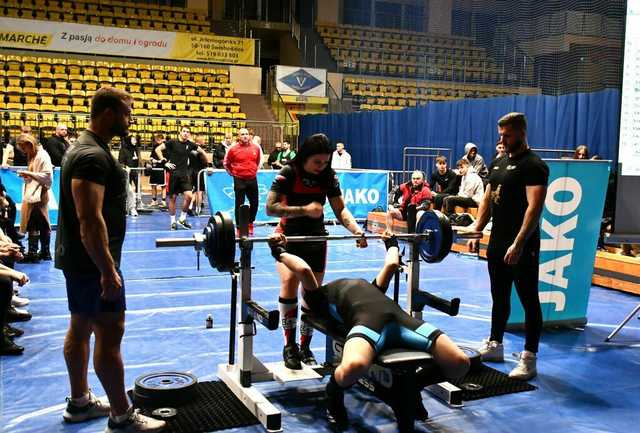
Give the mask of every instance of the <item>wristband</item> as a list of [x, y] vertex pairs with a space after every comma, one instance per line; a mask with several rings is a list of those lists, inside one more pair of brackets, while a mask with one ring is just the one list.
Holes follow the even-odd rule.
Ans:
[[399, 248], [398, 240], [396, 236], [393, 236], [389, 238], [384, 240], [384, 243], [387, 250], [388, 250], [392, 247], [396, 247]]
[[286, 248], [282, 245], [272, 245], [270, 244], [271, 253], [274, 258], [278, 261], [280, 261], [280, 255], [286, 252]]

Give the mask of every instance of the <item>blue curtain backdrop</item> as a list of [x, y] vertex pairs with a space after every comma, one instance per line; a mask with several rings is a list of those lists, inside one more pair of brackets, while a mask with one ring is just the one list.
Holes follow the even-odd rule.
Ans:
[[604, 159], [616, 160], [619, 123], [620, 91], [614, 88], [604, 91], [557, 96], [517, 96], [483, 99], [469, 99], [447, 102], [434, 102], [422, 107], [393, 111], [372, 111], [342, 114], [304, 116], [300, 118], [301, 140], [314, 133], [323, 132], [334, 141], [343, 141], [352, 158], [354, 168], [402, 170], [402, 148], [408, 146], [441, 147], [452, 148], [455, 158], [462, 156], [464, 145], [470, 141], [478, 145], [480, 154], [489, 162], [493, 157], [497, 135], [496, 123], [501, 116], [512, 111], [524, 112], [529, 120], [528, 137], [531, 148], [546, 148], [572, 149], [581, 144], [586, 144], [592, 152]]

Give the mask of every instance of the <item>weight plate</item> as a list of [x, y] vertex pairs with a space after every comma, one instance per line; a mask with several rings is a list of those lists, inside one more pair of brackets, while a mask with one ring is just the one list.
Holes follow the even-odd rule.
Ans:
[[210, 216], [210, 218], [203, 230], [204, 241], [203, 250], [205, 255], [208, 259], [211, 267], [215, 269], [215, 247], [214, 232], [213, 222], [214, 218]]
[[443, 214], [436, 210], [430, 210], [422, 213], [416, 225], [416, 233], [423, 233], [427, 231], [431, 231], [431, 236], [420, 243], [419, 248], [420, 255], [422, 259], [429, 263], [436, 263], [441, 261], [449, 254], [453, 240], [453, 232], [448, 218]]
[[235, 261], [236, 249], [235, 226], [233, 221], [228, 213], [218, 211], [216, 214], [217, 218], [216, 221], [220, 221], [220, 229], [219, 231], [222, 241], [219, 246], [218, 250], [220, 255], [217, 261], [218, 263], [218, 270], [221, 272], [226, 272], [233, 269]]
[[176, 416], [178, 412], [175, 408], [172, 408], [165, 407], [161, 408], [158, 408], [151, 412], [152, 416], [164, 419], [172, 418]]
[[196, 397], [197, 378], [193, 375], [189, 373], [179, 372], [160, 372], [156, 373], [152, 373], [141, 376], [136, 379], [133, 394], [134, 401], [141, 406], [148, 407], [155, 407], [178, 406], [187, 403]]
[[158, 391], [179, 391], [197, 385], [197, 378], [189, 373], [175, 372], [161, 372], [159, 373], [153, 373], [141, 376], [135, 380], [136, 390], [149, 390], [153, 392]]

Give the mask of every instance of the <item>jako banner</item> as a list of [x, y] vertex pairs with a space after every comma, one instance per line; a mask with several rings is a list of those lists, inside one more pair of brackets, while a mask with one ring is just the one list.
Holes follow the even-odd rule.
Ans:
[[[386, 210], [388, 201], [388, 171], [362, 171], [337, 171], [343, 198], [346, 206], [355, 218], [364, 219], [372, 209], [379, 206]], [[233, 179], [225, 170], [214, 170], [207, 178], [207, 194], [210, 208], [212, 215], [217, 211], [225, 211], [235, 216], [235, 197], [233, 185]], [[257, 177], [259, 188], [259, 207], [256, 222], [269, 222], [278, 221], [277, 217], [270, 217], [266, 215], [266, 206], [267, 196], [273, 181], [278, 171], [274, 170], [259, 171]], [[336, 220], [328, 201], [324, 207], [325, 220]], [[244, 201], [248, 204], [248, 200]]]
[[[587, 323], [587, 309], [597, 245], [611, 161], [546, 160], [550, 170], [550, 175], [545, 204], [540, 223], [541, 231], [541, 244], [539, 274], [539, 294], [545, 326], [560, 324], [579, 326]], [[524, 322], [524, 311], [514, 288], [512, 292], [509, 325], [513, 327], [520, 327]]]
[[[16, 170], [12, 169], [0, 169], [0, 178], [6, 190], [7, 195], [13, 199], [16, 204], [17, 211], [16, 224], [19, 225], [21, 212], [23, 185], [24, 187], [24, 180], [16, 174]], [[49, 195], [49, 201], [48, 205], [49, 211], [49, 221], [52, 226], [56, 226], [58, 217], [58, 207], [60, 192], [60, 168], [54, 168], [52, 186]], [[20, 169], [27, 169], [25, 167]]]

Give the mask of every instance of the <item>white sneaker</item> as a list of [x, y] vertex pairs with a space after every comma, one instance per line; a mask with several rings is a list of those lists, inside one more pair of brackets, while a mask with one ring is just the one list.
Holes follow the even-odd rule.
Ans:
[[537, 357], [535, 353], [525, 350], [518, 355], [519, 359], [518, 365], [509, 373], [509, 377], [514, 379], [526, 381], [531, 379], [537, 375], [537, 369], [536, 365]]
[[82, 422], [91, 419], [109, 416], [110, 410], [110, 404], [103, 402], [94, 395], [90, 389], [89, 394], [89, 403], [84, 406], [77, 406], [72, 402], [70, 398], [67, 398], [67, 406], [63, 414], [64, 422], [73, 423]]
[[483, 342], [483, 346], [480, 347], [479, 351], [481, 355], [481, 360], [488, 362], [504, 362], [504, 348], [503, 344], [496, 341], [492, 341], [486, 338]]
[[30, 302], [28, 298], [20, 297], [17, 295], [13, 295], [11, 301], [11, 305], [15, 307], [23, 307], [27, 306]]
[[138, 217], [138, 213], [136, 209], [132, 209], [130, 212], [130, 215], [134, 217]]
[[121, 423], [116, 423], [110, 416], [109, 418], [107, 428], [105, 429], [105, 433], [136, 433], [141, 432], [152, 433], [159, 432], [165, 428], [167, 422], [148, 417], [140, 414], [138, 409], [134, 409], [125, 421]]

